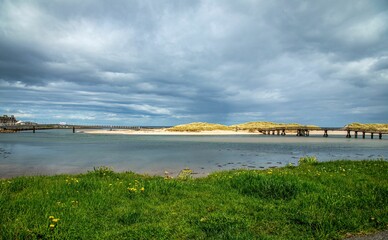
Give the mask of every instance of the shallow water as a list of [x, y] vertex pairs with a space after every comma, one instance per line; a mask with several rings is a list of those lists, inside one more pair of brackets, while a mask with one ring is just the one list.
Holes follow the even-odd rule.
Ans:
[[314, 155], [321, 161], [344, 159], [360, 160], [365, 159], [388, 158], [388, 139], [347, 139], [343, 136], [331, 136], [327, 139], [320, 136], [301, 137], [291, 136], [242, 135], [218, 136], [168, 136], [114, 135], [97, 135], [78, 133], [74, 134], [69, 130], [47, 130], [34, 133], [30, 132], [22, 132], [14, 134], [0, 134], [0, 178], [12, 177], [23, 175], [49, 175], [61, 173], [75, 173], [86, 172], [98, 166], [110, 166], [116, 171], [129, 171], [162, 175], [166, 170], [172, 175], [178, 174], [181, 169], [188, 167], [199, 175], [205, 175], [210, 172], [221, 170], [246, 168], [251, 169], [258, 169], [276, 166], [283, 166], [289, 163], [296, 164], [299, 158], [306, 155]]

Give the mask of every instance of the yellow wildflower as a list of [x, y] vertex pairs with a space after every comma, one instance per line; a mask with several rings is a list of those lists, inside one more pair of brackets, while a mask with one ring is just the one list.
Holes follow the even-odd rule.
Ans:
[[50, 221], [51, 220], [54, 219], [54, 216], [49, 216]]
[[142, 192], [144, 192], [144, 187], [143, 187], [139, 190]]
[[55, 224], [51, 224], [49, 225], [50, 229], [54, 229], [55, 228]]
[[53, 224], [54, 223], [56, 223], [61, 219], [57, 219], [56, 218], [52, 219]]

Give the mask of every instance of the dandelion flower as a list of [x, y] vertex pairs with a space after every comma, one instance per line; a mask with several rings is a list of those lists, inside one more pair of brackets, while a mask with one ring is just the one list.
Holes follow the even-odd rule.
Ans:
[[52, 221], [53, 223], [57, 223], [60, 219], [54, 219], [56, 218], [52, 219]]
[[51, 224], [49, 225], [50, 229], [54, 229], [55, 228], [55, 224]]
[[142, 192], [144, 192], [144, 187], [143, 187], [139, 190]]
[[49, 216], [50, 221], [51, 220], [54, 219], [54, 216]]

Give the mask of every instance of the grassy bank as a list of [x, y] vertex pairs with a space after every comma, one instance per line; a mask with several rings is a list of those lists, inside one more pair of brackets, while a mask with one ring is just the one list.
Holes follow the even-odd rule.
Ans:
[[369, 232], [388, 228], [388, 161], [338, 161], [325, 163], [311, 164], [306, 163], [301, 166], [259, 171], [253, 170], [244, 170], [215, 173], [205, 178], [192, 179], [185, 177], [177, 179], [139, 175], [132, 173], [116, 173], [104, 167], [82, 175], [69, 175], [26, 177], [0, 180], [0, 238], [5, 239], [45, 239], [49, 238], [68, 239], [340, 239], [350, 233]]

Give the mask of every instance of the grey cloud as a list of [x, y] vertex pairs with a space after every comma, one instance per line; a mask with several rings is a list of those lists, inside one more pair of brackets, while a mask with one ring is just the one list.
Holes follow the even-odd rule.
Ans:
[[[388, 117], [385, 105], [388, 100], [386, 93], [388, 78], [387, 72], [388, 40], [388, 4], [384, 1], [252, 1], [81, 1], [14, 1], [0, 0], [0, 111], [20, 114], [38, 120], [42, 118], [39, 110], [50, 108], [52, 112], [44, 119], [56, 121], [61, 117], [74, 121], [105, 121], [174, 124], [193, 120], [232, 123], [238, 121], [269, 120], [340, 125], [357, 119], [368, 121], [386, 121]], [[32, 103], [33, 109], [26, 109], [23, 104]], [[365, 95], [374, 96], [366, 100]]]

